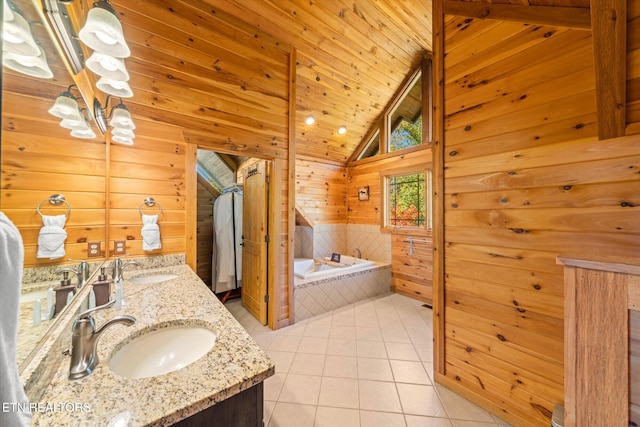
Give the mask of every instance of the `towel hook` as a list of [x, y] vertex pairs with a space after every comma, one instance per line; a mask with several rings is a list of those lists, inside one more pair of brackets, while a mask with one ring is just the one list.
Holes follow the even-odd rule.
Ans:
[[152, 207], [157, 205], [159, 209], [159, 213], [161, 213], [162, 209], [161, 205], [157, 202], [155, 200], [153, 197], [146, 197], [139, 207], [139, 211], [142, 216], [142, 210], [143, 206], [145, 206]]
[[36, 209], [38, 214], [43, 217], [43, 215], [40, 210], [41, 205], [47, 201], [51, 204], [56, 206], [64, 203], [67, 208], [67, 212], [65, 213], [65, 217], [69, 217], [68, 216], [71, 210], [71, 207], [69, 203], [62, 194], [53, 194], [47, 199], [43, 200], [38, 204]]

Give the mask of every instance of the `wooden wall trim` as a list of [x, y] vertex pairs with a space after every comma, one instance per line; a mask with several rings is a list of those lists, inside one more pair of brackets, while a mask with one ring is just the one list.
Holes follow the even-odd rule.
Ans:
[[598, 124], [598, 135], [601, 140], [625, 135], [626, 117], [626, 93], [627, 51], [626, 47], [627, 37], [627, 0], [591, 0], [591, 13], [595, 67], [596, 101]]
[[289, 322], [293, 324], [294, 314], [294, 276], [293, 272], [294, 254], [295, 222], [296, 212], [295, 214], [296, 164], [295, 136], [296, 134], [296, 102], [297, 50], [292, 47], [289, 58], [289, 121], [288, 172], [289, 176], [288, 183], [288, 210], [289, 214], [287, 220], [288, 231], [287, 270], [286, 275], [288, 282], [288, 288]]
[[434, 0], [433, 5], [433, 48], [434, 52], [432, 68], [433, 108], [432, 176], [433, 230], [433, 298], [434, 371], [438, 374], [445, 375], [445, 328], [444, 269], [444, 154], [444, 31], [443, 0]]
[[[566, 27], [578, 29], [591, 29], [591, 18], [589, 9], [572, 7], [543, 6], [539, 6], [508, 4], [492, 4], [453, 0], [443, 0], [443, 7], [444, 13], [447, 14], [485, 19], [492, 19], [506, 21], [512, 21], [553, 26]], [[435, 46], [433, 52], [437, 52]], [[434, 40], [435, 38], [435, 27], [434, 29]]]
[[185, 209], [187, 213], [185, 224], [186, 250], [186, 263], [193, 271], [197, 271], [197, 179], [197, 171], [196, 167], [197, 159], [197, 144], [186, 144], [185, 162], [186, 202]]

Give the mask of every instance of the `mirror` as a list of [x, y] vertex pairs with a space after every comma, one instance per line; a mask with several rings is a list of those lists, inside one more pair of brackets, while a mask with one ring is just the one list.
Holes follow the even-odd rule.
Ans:
[[[60, 126], [61, 119], [48, 113], [59, 95], [68, 90], [73, 81], [67, 67], [58, 52], [57, 45], [43, 22], [44, 16], [34, 0], [9, 0], [24, 16], [37, 43], [45, 53], [47, 63], [54, 77], [48, 78], [31, 77], [4, 66], [2, 72], [2, 129], [0, 145], [1, 173], [0, 208], [19, 229], [23, 240], [25, 253], [24, 264], [25, 269], [23, 291], [20, 317], [26, 319], [27, 326], [18, 332], [21, 357], [23, 361], [59, 317], [49, 320], [42, 320], [38, 326], [33, 324], [33, 311], [36, 299], [41, 299], [43, 309], [46, 305], [46, 293], [50, 286], [57, 287], [63, 277], [56, 272], [63, 267], [77, 267], [77, 260], [87, 260], [93, 263], [92, 274], [104, 258], [105, 244], [106, 145], [94, 122], [89, 122], [97, 137], [92, 139], [83, 139], [72, 137], [69, 129]], [[43, 223], [42, 215], [53, 216], [67, 212], [67, 204], [53, 205], [47, 201], [52, 194], [64, 194], [69, 209], [64, 226], [67, 236], [64, 245], [64, 255], [53, 258], [38, 258], [38, 239]], [[89, 245], [101, 242], [101, 248], [89, 258]], [[77, 99], [83, 115], [88, 117], [83, 100]], [[77, 88], [70, 88], [75, 98], [81, 98]], [[76, 276], [70, 273], [69, 278], [76, 284]], [[41, 216], [35, 209], [40, 204]]]

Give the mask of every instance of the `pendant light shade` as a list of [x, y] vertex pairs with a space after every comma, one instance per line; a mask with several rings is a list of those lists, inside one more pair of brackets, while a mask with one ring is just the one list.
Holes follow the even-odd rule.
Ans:
[[56, 99], [55, 103], [51, 109], [49, 109], [49, 113], [55, 116], [63, 119], [78, 120], [84, 120], [79, 110], [78, 104], [75, 99], [71, 93], [67, 91], [63, 93]]
[[114, 108], [111, 119], [110, 123], [111, 127], [131, 130], [135, 130], [135, 126], [128, 110], [123, 104], [120, 104]]
[[3, 20], [5, 23], [14, 20], [14, 13], [13, 11], [8, 4], [6, 0], [3, 0]]
[[105, 77], [101, 77], [96, 84], [96, 87], [106, 93], [117, 97], [124, 98], [129, 98], [133, 96], [133, 93], [129, 85], [126, 81], [118, 81], [109, 79]]
[[51, 78], [54, 76], [48, 65], [45, 54], [42, 48], [38, 47], [38, 55], [33, 56], [29, 55], [21, 55], [5, 51], [3, 54], [3, 65], [13, 70], [33, 77], [42, 78]]
[[122, 59], [118, 58], [98, 52], [94, 52], [86, 62], [86, 66], [97, 75], [115, 81], [129, 81], [129, 75], [125, 67], [124, 61]]
[[132, 139], [133, 138], [129, 138], [120, 136], [112, 136], [111, 140], [114, 142], [115, 142], [126, 145], [133, 145], [134, 143]]
[[89, 12], [84, 26], [78, 34], [81, 41], [95, 51], [109, 55], [118, 58], [125, 58], [130, 56], [130, 50], [125, 41], [121, 24], [116, 15], [116, 13], [109, 3], [105, 0], [101, 0], [94, 3], [92, 8]]
[[4, 21], [3, 26], [3, 50], [9, 52], [20, 55], [37, 56], [40, 54], [38, 45], [36, 43], [31, 32], [29, 24], [23, 16], [16, 12], [14, 12], [12, 21]]
[[125, 138], [129, 138], [131, 139], [135, 137], [135, 135], [133, 131], [129, 129], [120, 128], [114, 127], [111, 131], [112, 136], [116, 136]]
[[96, 136], [93, 130], [89, 127], [88, 129], [84, 130], [79, 130], [75, 129], [71, 131], [71, 136], [78, 138], [85, 139], [92, 139], [96, 138]]
[[91, 129], [89, 125], [86, 120], [83, 117], [81, 120], [69, 119], [63, 119], [60, 124], [61, 127], [72, 130], [86, 131]]

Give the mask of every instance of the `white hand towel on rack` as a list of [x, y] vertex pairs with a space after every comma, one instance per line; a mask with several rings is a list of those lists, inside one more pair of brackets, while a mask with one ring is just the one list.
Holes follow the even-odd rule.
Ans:
[[64, 243], [67, 237], [67, 232], [63, 229], [66, 219], [66, 215], [62, 214], [62, 215], [51, 216], [45, 215], [42, 216], [44, 226], [40, 230], [38, 238], [38, 245], [37, 258], [46, 258], [55, 259], [63, 257], [65, 254]]
[[161, 248], [160, 232], [158, 224], [158, 215], [150, 215], [142, 214], [142, 218], [143, 226], [141, 232], [143, 243], [142, 247], [144, 251], [150, 251]]

